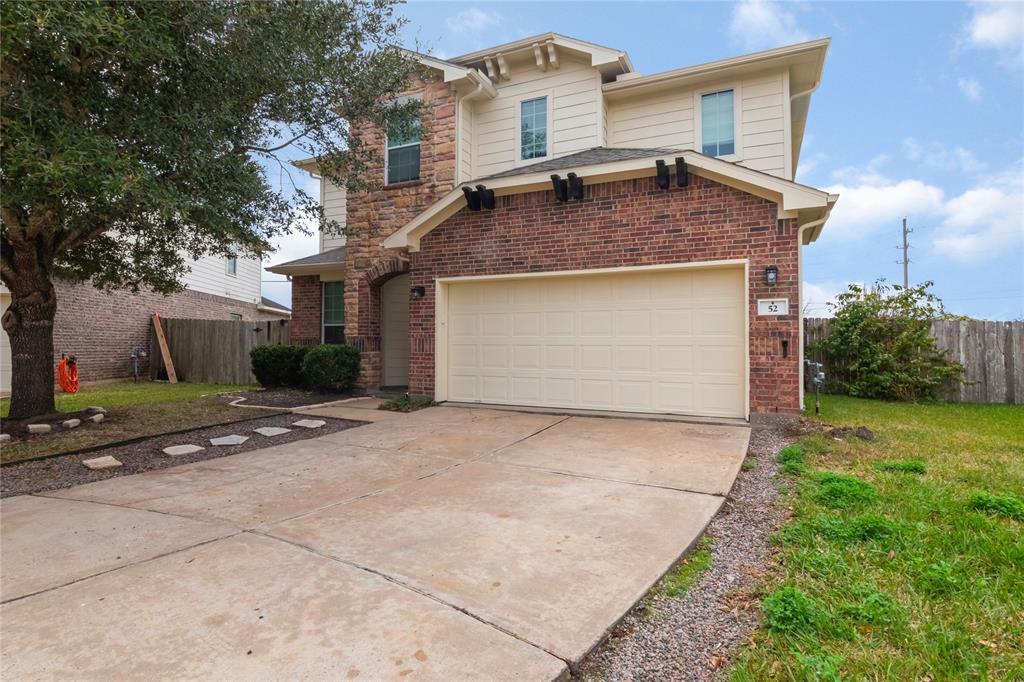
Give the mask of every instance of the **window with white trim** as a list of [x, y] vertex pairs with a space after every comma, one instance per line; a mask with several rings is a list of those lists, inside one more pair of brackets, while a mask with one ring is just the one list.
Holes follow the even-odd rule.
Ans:
[[420, 142], [421, 134], [420, 125], [417, 121], [406, 130], [402, 131], [391, 130], [387, 136], [386, 164], [387, 170], [386, 183], [392, 184], [416, 180], [420, 178]]
[[520, 106], [520, 160], [530, 160], [547, 156], [548, 126], [547, 96], [521, 101]]
[[234, 250], [232, 248], [232, 253], [226, 257], [226, 274], [233, 276], [237, 276], [237, 265], [238, 261], [237, 254], [233, 252]]
[[734, 154], [736, 149], [735, 138], [734, 91], [730, 89], [701, 95], [701, 142], [703, 154], [716, 157]]
[[322, 341], [326, 344], [344, 344], [344, 282], [323, 282], [322, 287]]

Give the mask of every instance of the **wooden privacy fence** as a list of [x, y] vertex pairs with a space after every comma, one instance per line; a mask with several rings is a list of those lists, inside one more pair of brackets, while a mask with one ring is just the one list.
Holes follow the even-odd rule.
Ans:
[[[175, 370], [179, 380], [198, 383], [247, 384], [257, 382], [251, 370], [250, 350], [257, 346], [277, 343], [289, 344], [289, 322], [285, 320], [263, 320], [257, 321], [223, 320], [169, 319], [163, 318], [161, 323]], [[164, 369], [152, 327], [150, 331], [151, 374], [156, 379]]]
[[[965, 384], [951, 388], [944, 397], [954, 402], [999, 403], [1024, 404], [1024, 322], [1000, 322], [977, 320], [944, 320], [932, 322], [931, 333], [938, 348], [947, 351], [950, 359], [961, 363], [965, 368]], [[830, 319], [826, 318], [805, 318], [805, 347], [828, 335]], [[840, 362], [830, 365], [819, 353], [809, 353], [810, 358], [825, 365], [826, 377], [838, 378], [843, 376], [844, 365]]]

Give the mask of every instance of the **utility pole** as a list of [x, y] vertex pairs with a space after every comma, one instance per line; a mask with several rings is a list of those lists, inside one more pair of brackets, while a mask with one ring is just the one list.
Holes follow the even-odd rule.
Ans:
[[903, 285], [904, 289], [909, 288], [909, 272], [908, 267], [910, 262], [909, 255], [909, 248], [908, 235], [914, 231], [907, 228], [907, 219], [905, 216], [902, 221], [902, 247], [896, 247], [902, 249], [903, 256], [902, 260], [896, 262], [903, 265]]

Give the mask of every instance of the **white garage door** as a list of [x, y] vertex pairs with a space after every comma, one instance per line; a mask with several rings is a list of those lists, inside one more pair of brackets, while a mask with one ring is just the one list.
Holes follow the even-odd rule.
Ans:
[[743, 268], [663, 270], [607, 274], [458, 282], [448, 284], [447, 367], [447, 397], [450, 401], [735, 417], [745, 417], [745, 306]]

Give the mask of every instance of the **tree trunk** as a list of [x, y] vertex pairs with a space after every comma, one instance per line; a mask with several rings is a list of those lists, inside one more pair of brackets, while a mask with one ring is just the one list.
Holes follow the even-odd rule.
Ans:
[[20, 287], [11, 287], [12, 302], [2, 317], [2, 325], [10, 340], [12, 363], [10, 419], [23, 419], [55, 412], [54, 394], [53, 339], [53, 329], [57, 303], [54, 288], [50, 281], [33, 278], [36, 283], [34, 290], [25, 291]]

